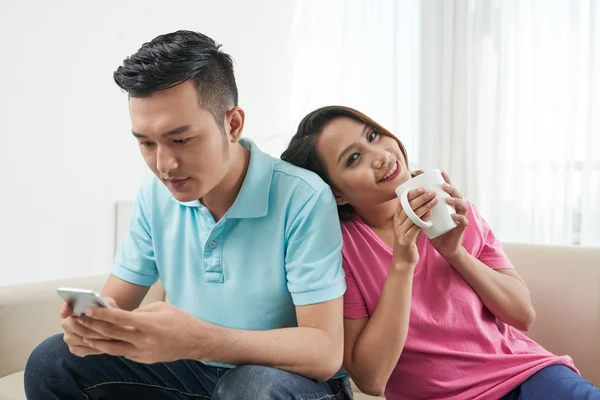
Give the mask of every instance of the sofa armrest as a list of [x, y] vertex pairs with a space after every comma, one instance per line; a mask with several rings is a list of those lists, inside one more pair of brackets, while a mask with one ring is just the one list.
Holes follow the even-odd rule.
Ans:
[[[0, 286], [0, 377], [23, 370], [30, 354], [36, 346], [48, 337], [62, 331], [58, 314], [62, 300], [56, 293], [56, 289], [61, 286], [85, 288], [101, 292], [108, 275], [97, 276], [8, 286]], [[152, 287], [144, 300], [143, 304], [160, 300], [164, 300], [163, 286], [159, 283]]]

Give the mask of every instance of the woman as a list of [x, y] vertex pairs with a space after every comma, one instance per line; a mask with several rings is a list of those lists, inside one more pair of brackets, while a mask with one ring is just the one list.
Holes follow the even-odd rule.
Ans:
[[[538, 399], [600, 398], [600, 391], [580, 377], [570, 357], [555, 356], [523, 334], [533, 323], [535, 316], [527, 287], [503, 252], [500, 244], [473, 205], [466, 201], [444, 173], [445, 189], [450, 195], [448, 203], [456, 209], [457, 228], [435, 239], [425, 238], [400, 207], [394, 189], [415, 175], [408, 168], [407, 154], [401, 142], [380, 125], [358, 111], [344, 107], [332, 106], [316, 110], [304, 118], [281, 159], [316, 172], [331, 186], [338, 205], [344, 239], [343, 264], [346, 273], [347, 291], [344, 298], [345, 332], [344, 365], [361, 391], [374, 395], [384, 395], [389, 399]], [[410, 205], [418, 216], [426, 221], [437, 200], [434, 194], [420, 188], [409, 193]]]

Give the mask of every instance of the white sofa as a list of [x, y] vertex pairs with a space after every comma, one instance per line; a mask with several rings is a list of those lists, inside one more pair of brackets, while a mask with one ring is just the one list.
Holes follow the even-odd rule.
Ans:
[[[537, 314], [536, 326], [527, 334], [556, 354], [569, 354], [585, 377], [600, 387], [600, 308], [600, 248], [569, 247], [516, 244], [505, 244], [504, 249], [529, 286]], [[54, 291], [59, 286], [69, 286], [90, 288], [100, 291], [107, 276], [100, 276], [61, 281], [9, 286], [0, 286], [0, 400], [20, 400], [25, 398], [23, 391], [23, 370], [29, 354], [42, 340], [54, 333], [60, 332], [58, 313], [61, 300]], [[164, 292], [158, 283], [151, 290], [144, 301], [146, 303], [164, 299]], [[357, 394], [356, 399], [367, 399], [372, 397]]]

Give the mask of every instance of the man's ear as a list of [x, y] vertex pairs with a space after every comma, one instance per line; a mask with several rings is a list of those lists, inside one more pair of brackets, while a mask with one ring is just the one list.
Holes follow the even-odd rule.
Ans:
[[225, 121], [224, 121], [226, 129], [229, 131], [229, 140], [233, 143], [238, 142], [241, 137], [244, 125], [245, 119], [245, 113], [243, 109], [239, 107], [235, 107], [225, 113]]
[[348, 202], [343, 194], [336, 189], [332, 189], [333, 194], [335, 199], [338, 206], [342, 206], [343, 205], [348, 204]]

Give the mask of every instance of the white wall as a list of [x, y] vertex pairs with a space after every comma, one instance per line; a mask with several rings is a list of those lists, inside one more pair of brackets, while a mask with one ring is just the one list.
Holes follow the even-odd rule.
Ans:
[[131, 136], [126, 97], [113, 82], [112, 73], [124, 58], [156, 35], [182, 28], [201, 31], [223, 44], [223, 49], [235, 57], [241, 105], [247, 110], [246, 136], [254, 138], [264, 150], [273, 151], [260, 137], [278, 132], [291, 131], [293, 123], [270, 116], [287, 112], [287, 97], [279, 95], [288, 87], [291, 58], [289, 48], [290, 22], [296, 1], [191, 1], [166, 3], [157, 1], [29, 1], [5, 0], [0, 3], [0, 74], [2, 81], [0, 92], [0, 169], [2, 173], [0, 204], [0, 285], [106, 273], [111, 268], [114, 242], [114, 209], [116, 201], [133, 199], [140, 184], [148, 173]]
[[247, 121], [244, 136], [253, 138], [261, 148], [277, 157], [286, 146], [302, 115], [316, 107], [337, 102], [358, 107], [400, 134], [407, 144], [414, 143], [417, 129], [418, 25], [418, 0], [379, 0], [376, 7], [370, 0], [252, 0], [173, 1], [169, 3], [150, 1], [4, 0], [0, 3], [0, 76], [3, 80], [0, 92], [0, 168], [2, 175], [0, 202], [0, 285], [109, 273], [114, 252], [115, 202], [133, 200], [141, 182], [150, 174], [139, 155], [130, 128], [126, 97], [113, 82], [112, 74], [124, 58], [157, 35], [179, 29], [202, 31], [215, 39], [235, 60], [241, 107], [246, 109]]

